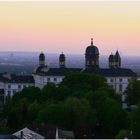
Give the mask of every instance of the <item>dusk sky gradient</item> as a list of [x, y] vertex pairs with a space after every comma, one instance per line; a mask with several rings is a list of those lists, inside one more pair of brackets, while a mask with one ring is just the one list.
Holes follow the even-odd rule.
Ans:
[[65, 1], [59, 2], [52, 2], [48, 1], [42, 2], [37, 2], [0, 2], [0, 51], [43, 51], [46, 53], [61, 53], [62, 51], [67, 54], [84, 54], [87, 46], [90, 45], [90, 38], [94, 37], [94, 43], [99, 49], [101, 55], [107, 55], [114, 52], [118, 49], [122, 55], [140, 55], [140, 1], [130, 1], [126, 2], [118, 1], [99, 1], [101, 2], [93, 1], [80, 1], [75, 2], [73, 1], [69, 2]]

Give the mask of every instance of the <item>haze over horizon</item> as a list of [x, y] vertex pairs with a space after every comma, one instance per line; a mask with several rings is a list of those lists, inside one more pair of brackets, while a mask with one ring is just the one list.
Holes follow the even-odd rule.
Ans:
[[5, 51], [12, 51], [35, 52], [39, 52], [43, 51], [49, 53], [61, 53], [62, 51], [67, 54], [84, 54], [87, 46], [90, 45], [90, 38], [94, 37], [94, 43], [98, 48], [100, 52], [100, 55], [109, 55], [112, 51], [114, 54], [116, 50], [119, 50], [121, 55], [140, 56], [140, 42], [139, 38], [140, 32], [140, 1], [98, 1], [100, 2], [94, 1], [60, 1], [53, 2], [49, 1], [39, 2], [40, 1], [30, 2], [17, 2], [0, 2], [0, 11], [1, 15], [0, 22], [0, 52]]

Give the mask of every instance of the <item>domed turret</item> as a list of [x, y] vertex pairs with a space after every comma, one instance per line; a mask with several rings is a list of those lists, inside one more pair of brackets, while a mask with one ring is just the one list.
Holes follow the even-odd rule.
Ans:
[[61, 68], [65, 68], [65, 55], [62, 53], [64, 52], [62, 52], [59, 57], [59, 67]]
[[114, 56], [115, 55], [111, 54], [108, 59], [109, 59], [109, 68], [113, 68], [114, 66]]
[[86, 63], [85, 61], [86, 68], [99, 68], [99, 51], [97, 47], [93, 45], [93, 38], [91, 38], [91, 45], [86, 48], [85, 59]]
[[39, 56], [39, 66], [45, 66], [45, 56], [43, 52], [41, 52]]

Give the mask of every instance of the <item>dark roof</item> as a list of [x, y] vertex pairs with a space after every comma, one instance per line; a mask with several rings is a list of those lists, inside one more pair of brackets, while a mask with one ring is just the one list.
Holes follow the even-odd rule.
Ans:
[[67, 74], [67, 73], [74, 72], [79, 72], [83, 69], [79, 68], [49, 68], [48, 71], [43, 71], [43, 67], [38, 67], [35, 73], [33, 74], [36, 74], [44, 76], [63, 76]]
[[19, 138], [11, 134], [0, 134], [0, 139], [17, 139]]
[[10, 78], [4, 77], [4, 74], [0, 74], [0, 81], [4, 82], [5, 83], [34, 83], [34, 79], [33, 76], [29, 75], [20, 75], [10, 74]]
[[98, 68], [100, 69], [84, 69], [83, 72], [92, 73], [98, 74], [106, 77], [120, 77], [118, 76], [123, 77], [129, 77], [136, 76], [136, 72], [135, 74], [131, 69], [120, 68], [116, 68], [102, 69]]
[[97, 47], [93, 45], [89, 46], [86, 48], [86, 54], [99, 54], [99, 51]]
[[64, 76], [68, 73], [73, 72], [82, 72], [93, 73], [101, 75], [107, 77], [129, 77], [136, 76], [136, 72], [135, 74], [131, 69], [121, 68], [107, 68], [109, 69], [105, 68], [107, 69], [99, 68], [88, 68], [90, 69], [86, 68], [88, 69], [74, 68], [51, 68], [46, 71], [42, 71], [43, 67], [38, 67], [35, 74], [45, 76]]

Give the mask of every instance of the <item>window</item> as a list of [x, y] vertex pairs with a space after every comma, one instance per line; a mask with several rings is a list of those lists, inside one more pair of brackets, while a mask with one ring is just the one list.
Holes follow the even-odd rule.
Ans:
[[18, 88], [21, 89], [21, 85], [18, 85]]
[[47, 81], [50, 82], [50, 78], [47, 78]]
[[119, 81], [122, 82], [122, 78], [120, 78]]
[[12, 88], [11, 87], [11, 85], [8, 85], [8, 89]]
[[57, 80], [57, 78], [54, 78], [55, 83]]
[[122, 85], [119, 85], [119, 91], [122, 92]]
[[16, 90], [13, 90], [13, 93], [16, 93]]
[[110, 82], [113, 82], [115, 80], [111, 79], [110, 78]]
[[10, 97], [11, 93], [11, 91], [8, 91], [8, 97]]

